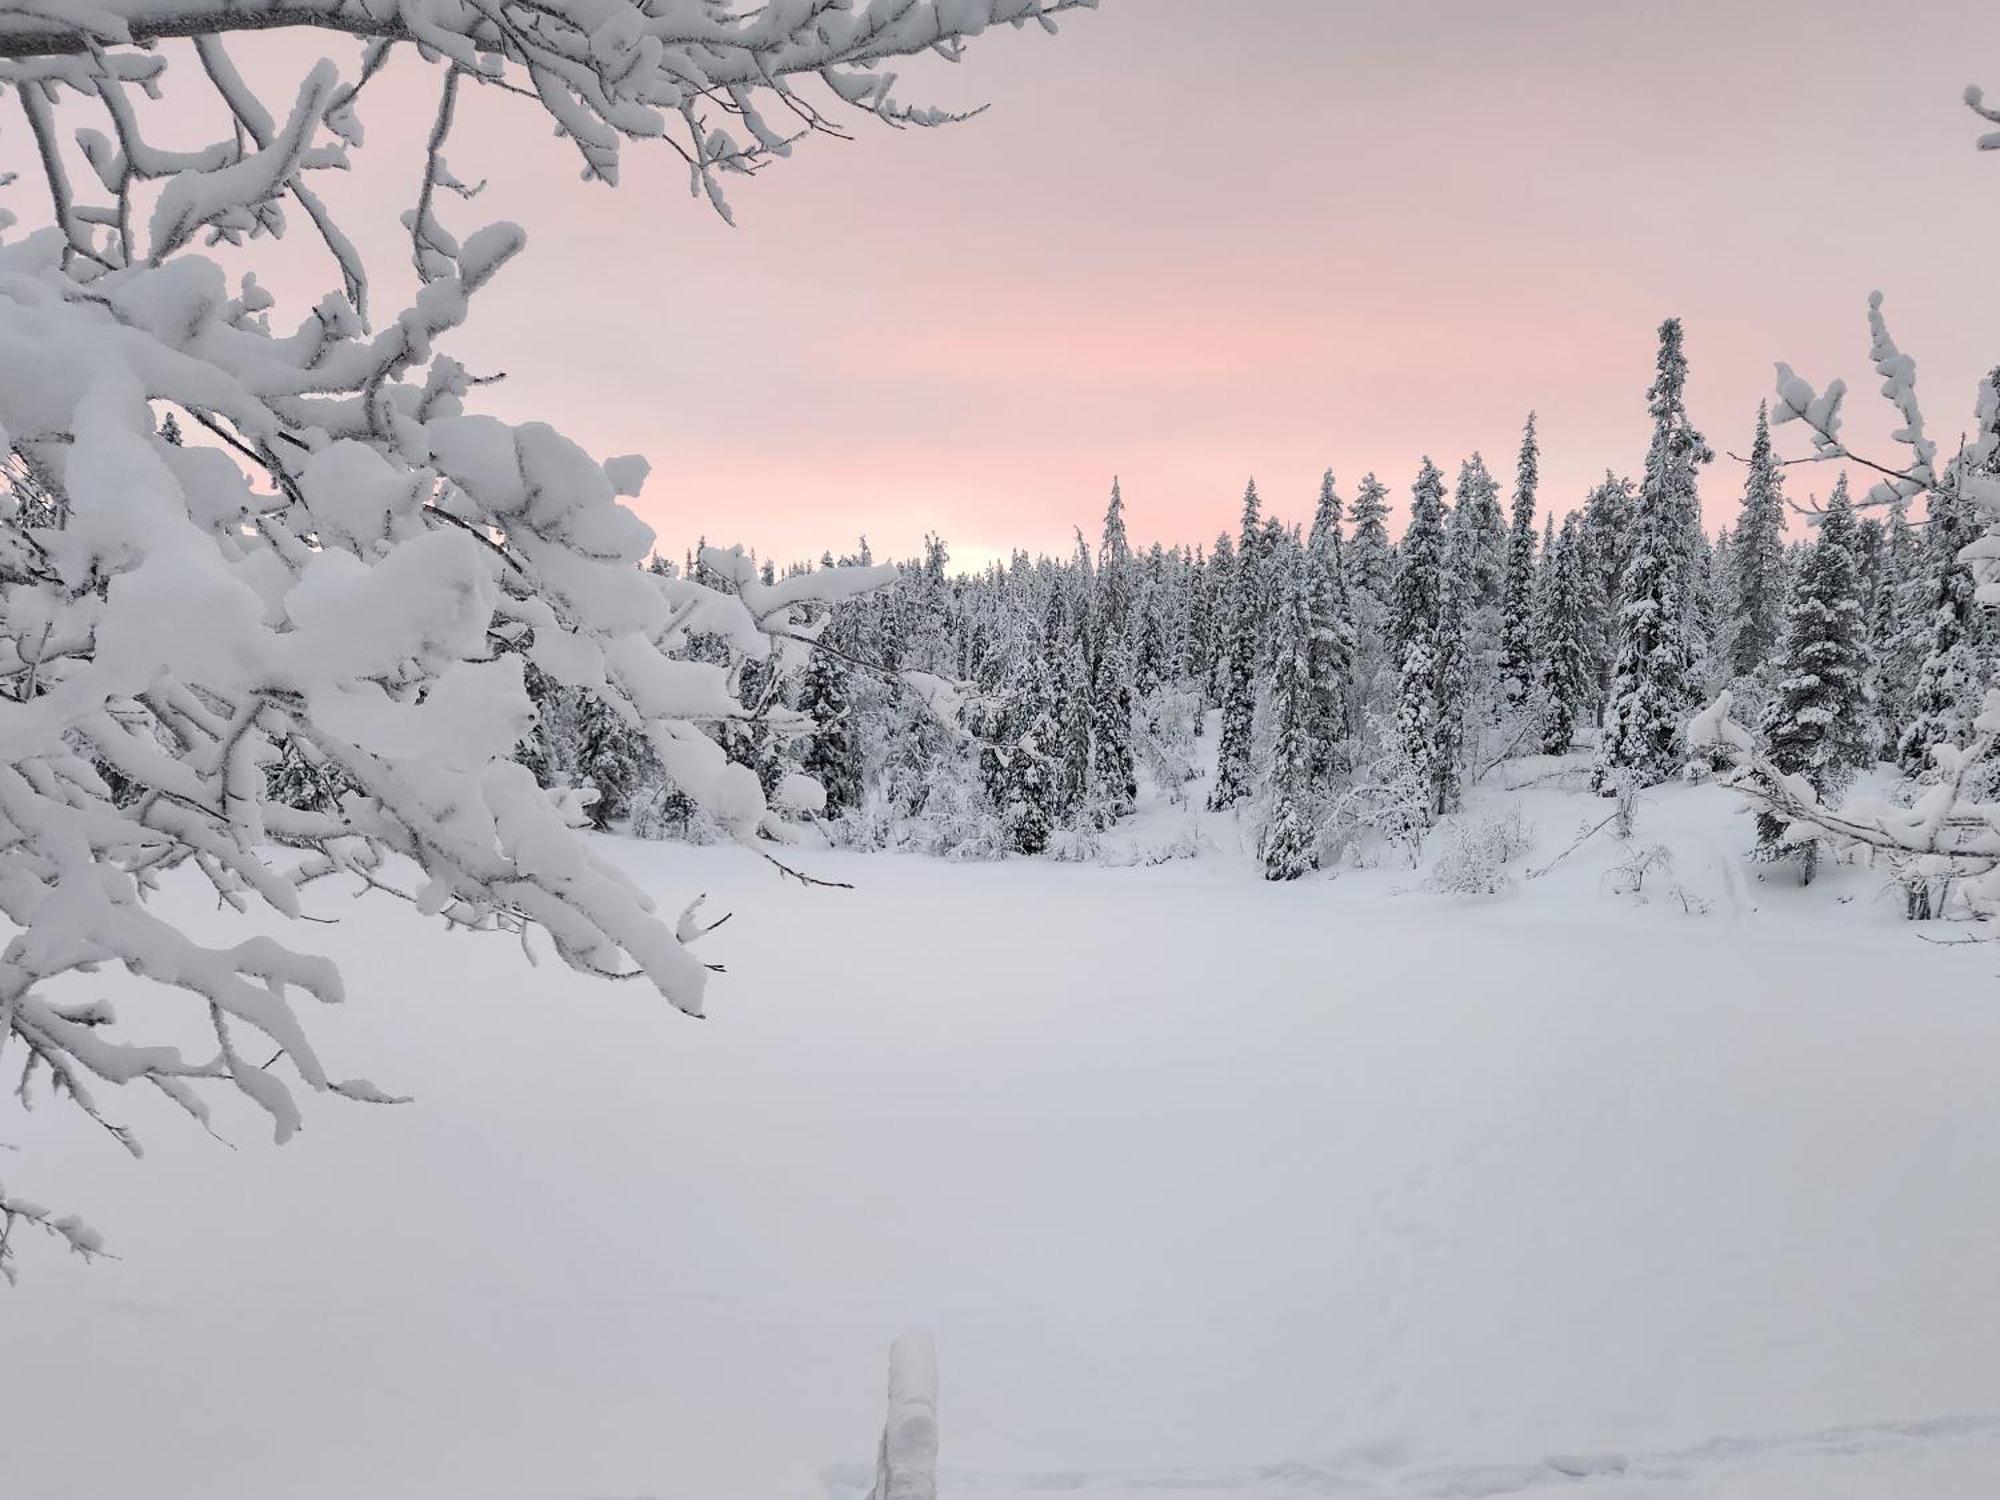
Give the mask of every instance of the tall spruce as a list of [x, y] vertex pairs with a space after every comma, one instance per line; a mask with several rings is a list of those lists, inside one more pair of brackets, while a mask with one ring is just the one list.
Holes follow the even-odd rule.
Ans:
[[1499, 486], [1477, 452], [1460, 465], [1449, 523], [1464, 565], [1468, 570], [1467, 604], [1471, 610], [1498, 608], [1502, 602], [1507, 562], [1507, 528], [1498, 500]]
[[1592, 638], [1595, 607], [1601, 596], [1585, 563], [1581, 524], [1572, 514], [1544, 553], [1538, 603], [1537, 657], [1540, 710], [1540, 747], [1545, 754], [1563, 754], [1572, 746], [1577, 726], [1584, 721], [1596, 692], [1595, 655]]
[[1319, 630], [1313, 597], [1310, 553], [1281, 570], [1279, 602], [1274, 623], [1274, 669], [1270, 685], [1271, 763], [1265, 818], [1259, 837], [1259, 854], [1266, 880], [1293, 880], [1308, 872], [1316, 864], [1317, 826], [1317, 789], [1313, 769], [1323, 758], [1317, 742], [1321, 731], [1313, 651]]
[[1786, 601], [1785, 524], [1782, 470], [1773, 454], [1767, 406], [1760, 403], [1741, 508], [1730, 545], [1730, 671], [1737, 677], [1751, 677], [1775, 664], [1784, 637]]
[[1940, 744], [1963, 743], [1968, 737], [1990, 672], [1982, 648], [1983, 625], [1976, 602], [1974, 577], [1962, 554], [1980, 531], [1961, 486], [1962, 472], [1953, 464], [1929, 497], [1920, 566], [1906, 588], [1908, 654], [1919, 659], [1896, 748], [1896, 759], [1908, 776], [1921, 777], [1933, 771], [1931, 749]]
[[1400, 665], [1396, 723], [1399, 748], [1408, 773], [1419, 787], [1426, 814], [1433, 819], [1454, 805], [1457, 782], [1456, 757], [1463, 721], [1454, 722], [1454, 709], [1462, 713], [1462, 699], [1453, 704], [1453, 683], [1464, 669], [1462, 636], [1466, 590], [1461, 558], [1455, 558], [1443, 517], [1444, 477], [1427, 456], [1412, 489], [1411, 518], [1399, 549], [1391, 621], [1393, 645]]
[[1352, 529], [1351, 539], [1345, 550], [1349, 583], [1354, 593], [1386, 606], [1393, 590], [1394, 553], [1387, 527], [1389, 489], [1371, 472], [1363, 476], [1351, 511]]
[[[1780, 772], [1801, 777], [1823, 798], [1840, 790], [1869, 757], [1865, 699], [1868, 624], [1863, 611], [1859, 573], [1854, 553], [1857, 533], [1844, 473], [1835, 485], [1815, 540], [1802, 566], [1788, 611], [1787, 634], [1775, 692], [1763, 725], [1770, 763]], [[1760, 849], [1773, 856], [1783, 848], [1786, 823], [1766, 810], [1758, 818]], [[1800, 863], [1802, 881], [1810, 881], [1815, 869], [1816, 845], [1808, 843], [1789, 850]]]
[[840, 657], [842, 618], [838, 612], [821, 633], [821, 642], [827, 649], [814, 650], [806, 666], [800, 688], [799, 709], [812, 724], [812, 732], [803, 749], [802, 769], [820, 783], [826, 794], [825, 815], [834, 818], [860, 805], [862, 793], [862, 761], [848, 664]]
[[1236, 551], [1222, 697], [1222, 714], [1216, 778], [1209, 800], [1210, 809], [1219, 811], [1231, 807], [1249, 793], [1259, 650], [1259, 620], [1264, 585], [1261, 566], [1264, 549], [1261, 505], [1253, 478], [1245, 489], [1239, 546]]
[[1536, 682], [1536, 502], [1539, 450], [1534, 412], [1526, 420], [1517, 461], [1516, 484], [1512, 504], [1502, 608], [1502, 702], [1515, 707], [1528, 701]]
[[1117, 817], [1130, 810], [1136, 798], [1136, 780], [1131, 742], [1134, 668], [1131, 637], [1135, 581], [1120, 485], [1115, 477], [1105, 517], [1092, 606], [1091, 701], [1092, 754], [1099, 817]]
[[1922, 553], [1917, 531], [1909, 523], [1907, 498], [1897, 495], [1886, 523], [1871, 611], [1871, 654], [1874, 665], [1872, 698], [1875, 752], [1884, 760], [1897, 754], [1901, 733], [1909, 718], [1908, 707], [1923, 658], [1918, 632], [1910, 628], [1909, 611], [1913, 603], [1911, 583]]
[[1646, 786], [1671, 776], [1679, 763], [1682, 726], [1697, 705], [1696, 654], [1692, 637], [1692, 576], [1699, 530], [1696, 470], [1714, 456], [1689, 420], [1685, 406], [1686, 362], [1679, 319], [1669, 319], [1660, 326], [1656, 379], [1648, 393], [1654, 429], [1632, 526], [1632, 550], [1624, 581], [1614, 663], [1595, 777], [1601, 789], [1627, 779]]
[[1346, 572], [1342, 533], [1343, 507], [1330, 469], [1324, 475], [1312, 525], [1307, 537], [1303, 581], [1313, 625], [1309, 646], [1312, 700], [1313, 777], [1320, 782], [1332, 774], [1339, 746], [1352, 728], [1355, 707], [1354, 674], [1357, 628]]

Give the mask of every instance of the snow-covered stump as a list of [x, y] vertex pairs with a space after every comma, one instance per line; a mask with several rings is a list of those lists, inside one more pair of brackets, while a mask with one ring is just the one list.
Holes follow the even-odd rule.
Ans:
[[910, 1332], [898, 1338], [891, 1349], [888, 1386], [888, 1410], [878, 1452], [877, 1478], [868, 1500], [937, 1500], [937, 1363], [933, 1340], [927, 1332]]

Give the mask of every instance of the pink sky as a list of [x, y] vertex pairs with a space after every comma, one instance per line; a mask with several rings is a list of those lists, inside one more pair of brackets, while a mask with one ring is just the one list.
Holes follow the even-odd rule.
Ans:
[[[904, 96], [993, 109], [951, 130], [892, 132], [858, 120], [855, 141], [820, 140], [734, 192], [734, 231], [689, 200], [677, 158], [635, 147], [619, 191], [584, 185], [531, 106], [497, 94], [476, 100], [450, 154], [459, 175], [495, 183], [451, 223], [520, 218], [531, 240], [453, 352], [511, 376], [489, 399], [503, 416], [549, 418], [599, 453], [644, 452], [656, 468], [640, 507], [673, 553], [699, 533], [791, 559], [869, 535], [879, 554], [906, 555], [935, 527], [969, 565], [1017, 545], [1060, 551], [1074, 522], [1093, 535], [1113, 473], [1121, 475], [1137, 539], [1207, 540], [1232, 523], [1249, 474], [1279, 515], [1302, 519], [1329, 464], [1346, 492], [1371, 468], [1402, 498], [1423, 452], [1451, 470], [1475, 448], [1504, 476], [1529, 406], [1542, 417], [1545, 505], [1568, 510], [1607, 465], [1633, 472], [1643, 459], [1654, 328], [1668, 314], [1686, 320], [1695, 417], [1716, 446], [1742, 452], [1777, 358], [1817, 381], [1847, 375], [1854, 436], [1886, 450], [1867, 364], [1865, 297], [1880, 286], [1898, 339], [1917, 359], [1933, 431], [1949, 442], [1970, 414], [1972, 381], [2000, 355], [2000, 304], [1987, 293], [2000, 175], [1959, 95], [1973, 78], [2000, 87], [2000, 12], [1971, 0], [1695, 0], [1490, 4], [1483, 0], [1108, 0], [1054, 37], [1001, 32], [959, 69], [921, 58], [903, 69]], [[409, 61], [366, 111], [376, 142], [348, 195], [403, 193], [429, 107]], [[1724, 459], [1705, 480], [1711, 522], [1732, 515], [1740, 469]], [[1830, 474], [1794, 472], [1798, 488], [1823, 488]]]

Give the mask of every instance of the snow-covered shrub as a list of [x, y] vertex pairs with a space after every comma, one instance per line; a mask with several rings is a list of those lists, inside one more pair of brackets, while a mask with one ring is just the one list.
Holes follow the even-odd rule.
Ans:
[[1059, 863], [1094, 863], [1102, 857], [1104, 850], [1103, 833], [1092, 823], [1085, 821], [1075, 825], [1063, 826], [1052, 833], [1045, 852], [1047, 857]]
[[1196, 737], [1202, 714], [1201, 698], [1189, 685], [1169, 682], [1158, 687], [1142, 699], [1134, 722], [1133, 747], [1139, 762], [1147, 770], [1155, 787], [1170, 801], [1179, 806], [1187, 801], [1186, 785], [1196, 776]]
[[1320, 867], [1331, 868], [1343, 861], [1362, 867], [1371, 866], [1385, 849], [1414, 868], [1434, 822], [1431, 812], [1432, 783], [1424, 770], [1407, 754], [1393, 722], [1386, 715], [1370, 714], [1360, 743], [1359, 764], [1351, 781], [1333, 790], [1321, 820], [1318, 851]]
[[[536, 99], [580, 154], [587, 177], [615, 182], [622, 143], [678, 135], [693, 190], [726, 213], [722, 176], [770, 164], [827, 119], [800, 84], [900, 125], [947, 118], [893, 100], [891, 58], [958, 47], [997, 23], [1039, 20], [1087, 0], [941, 0], [772, 6], [724, 0], [404, 0], [391, 4], [328, 0], [60, 0], [0, 9], [0, 93], [20, 121], [0, 182], [0, 451], [14, 480], [0, 499], [0, 908], [12, 930], [0, 981], [0, 1051], [100, 1121], [94, 1086], [145, 1083], [204, 1121], [207, 1086], [234, 1088], [269, 1113], [281, 1141], [301, 1123], [294, 1085], [375, 1102], [391, 1096], [326, 1069], [292, 1005], [344, 996], [331, 965], [262, 936], [224, 947], [197, 942], [147, 902], [165, 874], [183, 867], [238, 912], [254, 901], [294, 919], [319, 881], [388, 891], [460, 929], [540, 934], [564, 962], [584, 972], [644, 980], [679, 1008], [699, 1015], [711, 970], [690, 948], [704, 928], [691, 914], [676, 922], [573, 831], [579, 799], [546, 793], [512, 753], [534, 723], [522, 658], [644, 737], [673, 783], [733, 837], [750, 841], [780, 825], [756, 773], [729, 760], [710, 730], [758, 718], [721, 664], [690, 658], [691, 642], [712, 635], [743, 659], [797, 658], [820, 616], [812, 608], [885, 583], [884, 569], [829, 569], [772, 582], [739, 551], [706, 550], [699, 579], [643, 571], [653, 534], [625, 504], [647, 480], [643, 459], [594, 457], [544, 422], [505, 422], [477, 410], [481, 379], [442, 349], [527, 243], [519, 225], [446, 228], [446, 200], [467, 195], [445, 159], [462, 91], [487, 85]], [[397, 51], [438, 69], [437, 107], [407, 210], [404, 286], [375, 281], [314, 179], [357, 162], [371, 81]], [[189, 999], [210, 1034], [199, 1055], [156, 1044], [100, 1001], [84, 1012], [49, 997], [49, 981], [112, 964]], [[249, 254], [294, 226], [325, 245], [331, 288], [311, 308], [282, 310], [253, 273], [232, 279], [207, 246]], [[300, 76], [249, 79], [232, 62], [226, 35], [315, 27], [362, 50], [350, 66], [320, 60]], [[0, 1272], [12, 1273], [10, 1228], [32, 1221], [86, 1251], [94, 1239], [0, 1190]], [[300, 796], [288, 753], [339, 797]]]
[[1607, 872], [1607, 881], [1614, 894], [1635, 896], [1643, 902], [1645, 884], [1649, 877], [1671, 871], [1673, 864], [1672, 850], [1662, 844], [1631, 847]]
[[1468, 814], [1449, 820], [1440, 831], [1436, 855], [1424, 881], [1425, 889], [1440, 893], [1479, 895], [1501, 894], [1512, 889], [1516, 882], [1506, 866], [1521, 857], [1532, 844], [1532, 832], [1516, 806], [1498, 814]]

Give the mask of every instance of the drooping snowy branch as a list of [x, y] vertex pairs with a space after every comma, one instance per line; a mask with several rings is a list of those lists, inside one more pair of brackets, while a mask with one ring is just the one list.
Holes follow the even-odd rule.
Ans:
[[2000, 913], [2000, 804], [1977, 794], [1975, 789], [1989, 782], [1996, 749], [2000, 749], [2000, 690], [1989, 690], [1966, 745], [1938, 744], [1931, 749], [1936, 772], [1907, 807], [1872, 798], [1852, 796], [1839, 806], [1828, 806], [1806, 776], [1782, 772], [1753, 736], [1731, 718], [1732, 695], [1726, 691], [1688, 726], [1692, 743], [1726, 748], [1736, 760], [1726, 779], [1754, 805], [1786, 826], [1785, 843], [1821, 838], [1837, 847], [1871, 850], [1905, 878], [1955, 882], [1970, 907], [1986, 914]]
[[1836, 378], [1822, 394], [1784, 362], [1776, 364], [1778, 402], [1770, 414], [1773, 424], [1801, 421], [1812, 434], [1815, 460], [1853, 463], [1881, 476], [1861, 502], [1868, 506], [1886, 506], [1924, 494], [1938, 483], [1936, 444], [1926, 435], [1923, 415], [1916, 394], [1916, 361], [1897, 347], [1882, 312], [1883, 294], [1877, 290], [1869, 298], [1871, 361], [1882, 380], [1881, 393], [1897, 410], [1901, 423], [1891, 438], [1910, 449], [1910, 461], [1902, 467], [1884, 464], [1851, 451], [1841, 434], [1846, 383]]
[[[624, 504], [646, 481], [643, 460], [598, 461], [545, 423], [506, 423], [472, 409], [478, 381], [440, 347], [526, 243], [515, 224], [450, 229], [442, 195], [459, 188], [444, 154], [463, 84], [501, 85], [531, 95], [609, 183], [623, 142], [679, 138], [695, 190], [726, 213], [717, 173], [761, 166], [830, 118], [798, 92], [816, 79], [832, 100], [900, 126], [950, 118], [896, 102], [892, 58], [958, 48], [996, 24], [1041, 21], [1091, 0], [799, 0], [751, 7], [706, 0], [103, 0], [0, 6], [0, 110], [39, 165], [45, 204], [36, 223], [0, 218], [0, 911], [13, 932], [0, 956], [0, 1052], [19, 1062], [22, 1095], [44, 1084], [134, 1143], [98, 1111], [97, 1088], [143, 1084], [205, 1122], [204, 1086], [234, 1088], [268, 1113], [281, 1140], [301, 1123], [294, 1087], [383, 1102], [384, 1090], [327, 1072], [293, 1006], [343, 998], [333, 967], [263, 937], [206, 947], [155, 914], [147, 900], [171, 870], [191, 871], [238, 913], [257, 904], [296, 919], [322, 881], [391, 894], [459, 928], [541, 935], [574, 969], [648, 982], [683, 1012], [701, 1015], [709, 968], [690, 947], [707, 928], [691, 909], [676, 922], [577, 835], [577, 798], [543, 791], [511, 754], [532, 723], [524, 663], [642, 730], [675, 785], [721, 827], [749, 841], [814, 800], [802, 777], [767, 792], [705, 729], [785, 712], [739, 699], [730, 669], [687, 653], [695, 634], [724, 638], [740, 660], [803, 649], [825, 603], [886, 582], [893, 569], [837, 568], [765, 585], [739, 552], [712, 552], [702, 581], [642, 569], [654, 535]], [[443, 70], [416, 201], [402, 215], [418, 283], [401, 309], [376, 317], [361, 255], [310, 183], [360, 149], [362, 92], [401, 42]], [[252, 274], [233, 285], [206, 246], [253, 246], [284, 233], [295, 204], [327, 247], [340, 285], [287, 327]], [[50, 995], [54, 980], [110, 964], [190, 999], [208, 1021], [200, 1056], [139, 1040], [108, 1002], [70, 1007]], [[225, 34], [284, 26], [366, 38], [357, 68], [321, 61], [298, 79], [249, 81], [230, 58]], [[148, 131], [151, 101], [183, 79], [213, 95], [223, 133], [196, 148], [158, 146]], [[39, 1225], [89, 1253], [93, 1235], [0, 1189], [0, 1270], [11, 1269], [16, 1225]], [[66, 147], [60, 131], [77, 110], [94, 115]], [[710, 117], [735, 116], [744, 143]]]

